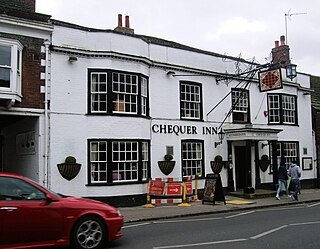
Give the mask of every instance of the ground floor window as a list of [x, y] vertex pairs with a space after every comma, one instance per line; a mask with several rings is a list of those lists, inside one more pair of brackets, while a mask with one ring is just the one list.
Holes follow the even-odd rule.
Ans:
[[[277, 159], [277, 163], [279, 167], [282, 158], [285, 162], [288, 169], [292, 161], [298, 161], [299, 163], [299, 143], [297, 142], [287, 142], [279, 141], [276, 143], [276, 147], [277, 153], [276, 151]], [[273, 163], [272, 154], [273, 156], [272, 150], [272, 146], [270, 146], [270, 154], [271, 164]], [[272, 167], [269, 168], [272, 169]]]
[[145, 181], [148, 179], [150, 170], [149, 147], [149, 141], [135, 140], [104, 140], [100, 139], [98, 140], [89, 140], [89, 179], [89, 183], [117, 183], [132, 182]]
[[204, 167], [203, 145], [203, 141], [195, 140], [184, 140], [186, 141], [182, 141], [182, 175], [185, 176], [190, 176], [195, 175], [198, 173], [200, 177], [204, 175], [204, 170], [203, 165]]

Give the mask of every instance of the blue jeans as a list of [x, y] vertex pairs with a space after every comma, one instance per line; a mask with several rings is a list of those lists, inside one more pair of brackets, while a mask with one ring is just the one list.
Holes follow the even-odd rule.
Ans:
[[288, 195], [289, 195], [288, 187], [287, 182], [287, 180], [279, 179], [278, 180], [278, 186], [279, 184], [277, 191], [277, 195], [278, 197], [280, 193], [282, 188], [282, 184], [284, 184], [287, 196]]
[[293, 185], [294, 191], [293, 195], [296, 200], [298, 200], [298, 194], [300, 191], [300, 180], [298, 179], [292, 179], [292, 183]]

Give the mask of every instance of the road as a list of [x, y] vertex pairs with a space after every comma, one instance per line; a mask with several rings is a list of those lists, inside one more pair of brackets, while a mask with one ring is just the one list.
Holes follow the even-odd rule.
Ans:
[[293, 206], [284, 206], [275, 208], [248, 210], [237, 213], [236, 212], [216, 214], [203, 216], [197, 216], [180, 219], [173, 219], [127, 224], [123, 227], [124, 236], [118, 240], [111, 243], [107, 248], [136, 249], [169, 249], [178, 248], [205, 249], [209, 248], [220, 249], [227, 249], [231, 248], [244, 249], [254, 248], [259, 249], [320, 249], [320, 239], [319, 235], [320, 225], [320, 203], [310, 203]]

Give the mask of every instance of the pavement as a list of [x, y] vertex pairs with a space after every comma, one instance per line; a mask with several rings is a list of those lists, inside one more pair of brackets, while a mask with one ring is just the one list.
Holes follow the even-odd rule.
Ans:
[[163, 204], [153, 205], [154, 207], [139, 206], [135, 207], [120, 207], [119, 209], [124, 217], [124, 222], [127, 223], [147, 221], [172, 218], [176, 218], [199, 215], [229, 212], [237, 212], [247, 210], [257, 209], [289, 205], [300, 205], [304, 203], [320, 202], [320, 189], [302, 189], [302, 193], [299, 196], [299, 201], [295, 201], [284, 195], [280, 196], [280, 200], [275, 199], [275, 192], [270, 194], [264, 194], [253, 196], [246, 198], [240, 195], [239, 196], [229, 195], [225, 196], [226, 204], [222, 201], [217, 201], [213, 204], [208, 202], [202, 203], [202, 201], [189, 202], [190, 206], [180, 206], [177, 204]]

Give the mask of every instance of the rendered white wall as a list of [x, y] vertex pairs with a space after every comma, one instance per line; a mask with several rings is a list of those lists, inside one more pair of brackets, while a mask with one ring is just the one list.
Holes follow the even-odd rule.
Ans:
[[[192, 74], [181, 69], [223, 72], [227, 69], [229, 73], [234, 73], [233, 63], [226, 63], [219, 57], [150, 44], [137, 38], [118, 34], [98, 32], [93, 33], [61, 27], [55, 27], [53, 38], [53, 45], [68, 47], [91, 53], [102, 51], [109, 51], [132, 55], [149, 60], [150, 65], [137, 61], [106, 57], [86, 57], [78, 54], [78, 61], [69, 63], [67, 54], [53, 52], [52, 59], [50, 138], [52, 188], [56, 191], [74, 195], [89, 196], [111, 196], [146, 193], [146, 184], [140, 184], [109, 186], [87, 186], [87, 157], [88, 153], [87, 140], [91, 138], [111, 138], [150, 139], [151, 167], [151, 177], [164, 177], [156, 163], [163, 158], [167, 146], [173, 146], [176, 165], [169, 177], [181, 177], [181, 140], [186, 139], [197, 139], [203, 141], [205, 156], [205, 173], [211, 173], [210, 161], [218, 154], [222, 155], [223, 159], [227, 160], [227, 145], [226, 141], [215, 149], [214, 142], [218, 141], [216, 134], [210, 135], [201, 133], [203, 127], [218, 127], [225, 118], [231, 106], [231, 94], [216, 109], [207, 116], [211, 109], [237, 85], [238, 81], [233, 81], [227, 85], [221, 82], [217, 84], [215, 77], [203, 76], [179, 76], [173, 77], [166, 74], [168, 69], [152, 66], [152, 62], [158, 64], [166, 65], [178, 74]], [[87, 79], [88, 68], [98, 68], [119, 70], [144, 74], [149, 78], [149, 99], [151, 119], [107, 116], [87, 115], [88, 84]], [[257, 83], [250, 83], [250, 101], [251, 121], [254, 127], [261, 128], [284, 129], [278, 136], [280, 141], [299, 141], [300, 151], [300, 156], [313, 156], [313, 150], [310, 103], [310, 96], [305, 94], [297, 87], [309, 87], [309, 79], [307, 75], [301, 75], [296, 79], [287, 82], [283, 88], [272, 93], [284, 93], [298, 96], [298, 126], [268, 125], [268, 118], [263, 114], [267, 109], [267, 93], [260, 93]], [[202, 84], [203, 114], [203, 122], [186, 121], [180, 120], [180, 80], [192, 81]], [[62, 178], [57, 169], [56, 165], [63, 162], [67, 155], [73, 155], [82, 166], [80, 173], [74, 180], [68, 181]], [[153, 132], [151, 128], [153, 124], [172, 125], [185, 125], [197, 127], [198, 134], [161, 134]], [[268, 171], [259, 173], [263, 183], [272, 182], [272, 176]], [[241, 125], [232, 123], [232, 118], [228, 117], [223, 126], [229, 128], [244, 127]], [[227, 186], [227, 170], [223, 169], [221, 173], [223, 186]], [[305, 179], [314, 177], [314, 170], [302, 173]], [[268, 147], [263, 148], [259, 147], [259, 155], [268, 154]], [[254, 185], [255, 165], [252, 161], [252, 180]], [[302, 151], [304, 147], [308, 148], [308, 155], [303, 155]], [[200, 187], [203, 187], [204, 181], [200, 181]], [[181, 65], [180, 71], [176, 68]]]

